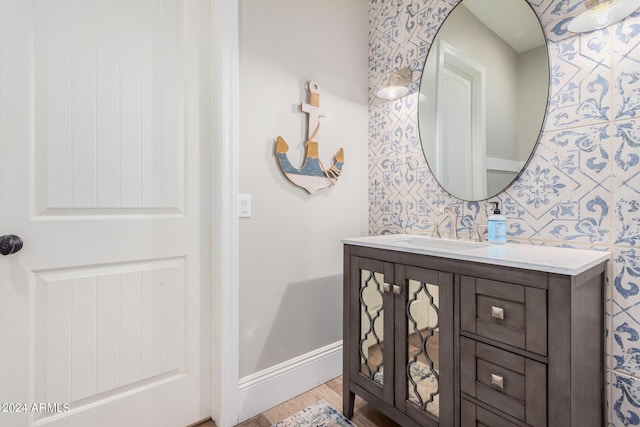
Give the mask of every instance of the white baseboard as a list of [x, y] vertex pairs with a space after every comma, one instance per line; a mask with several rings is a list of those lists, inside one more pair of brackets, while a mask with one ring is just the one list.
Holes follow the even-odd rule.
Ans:
[[295, 358], [240, 379], [239, 384], [239, 423], [330, 380], [342, 374], [342, 340]]

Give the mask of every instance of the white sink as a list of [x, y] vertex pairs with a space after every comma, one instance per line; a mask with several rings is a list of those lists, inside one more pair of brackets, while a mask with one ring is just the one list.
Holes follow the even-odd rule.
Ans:
[[411, 248], [410, 247], [439, 250], [447, 250], [464, 251], [487, 247], [490, 243], [477, 242], [460, 240], [440, 239], [421, 236], [407, 236], [394, 240], [387, 241], [389, 244], [394, 245]]

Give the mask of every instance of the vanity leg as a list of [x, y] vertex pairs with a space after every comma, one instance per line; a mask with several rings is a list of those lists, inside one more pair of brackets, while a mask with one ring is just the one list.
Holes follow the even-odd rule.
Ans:
[[348, 386], [345, 386], [343, 393], [343, 413], [347, 419], [351, 419], [354, 413], [354, 409], [355, 393], [348, 391]]

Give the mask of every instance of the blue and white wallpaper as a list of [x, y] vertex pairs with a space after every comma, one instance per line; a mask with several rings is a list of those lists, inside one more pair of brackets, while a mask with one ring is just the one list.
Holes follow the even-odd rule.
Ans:
[[[529, 0], [530, 4], [539, 17], [548, 40], [551, 75], [549, 104], [541, 138], [528, 167], [513, 185], [497, 196], [508, 219], [508, 239], [515, 242], [608, 250], [612, 253], [607, 294], [607, 329], [608, 419], [611, 426], [640, 425], [640, 250], [635, 249], [640, 237], [640, 12], [604, 30], [578, 35], [566, 32], [567, 22], [584, 8], [583, 0]], [[369, 228], [372, 235], [387, 233], [430, 233], [431, 224], [444, 206], [452, 205], [459, 214], [459, 233], [466, 236], [476, 218], [486, 224], [486, 203], [460, 201], [446, 193], [432, 177], [422, 152], [417, 121], [418, 90], [423, 63], [439, 24], [459, 0], [369, 0], [370, 15], [369, 60], [370, 117], [369, 166]], [[409, 65], [414, 72], [410, 95], [395, 101], [384, 101], [373, 96], [388, 70]]]

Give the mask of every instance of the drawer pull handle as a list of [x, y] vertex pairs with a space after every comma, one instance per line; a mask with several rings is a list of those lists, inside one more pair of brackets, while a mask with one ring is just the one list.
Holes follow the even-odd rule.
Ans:
[[387, 283], [383, 283], [382, 285], [382, 289], [386, 292], [392, 292], [397, 295], [400, 295], [401, 291], [402, 293], [402, 289], [400, 286], [396, 285], [391, 285]]
[[491, 317], [502, 320], [504, 320], [504, 310], [505, 309], [493, 306], [491, 308]]
[[501, 390], [505, 389], [504, 388], [504, 381], [503, 377], [493, 374], [491, 374], [491, 384], [497, 388]]
[[386, 292], [392, 292], [397, 295], [399, 295], [401, 292], [402, 288], [398, 285], [392, 285], [387, 283], [383, 283], [383, 291]]

